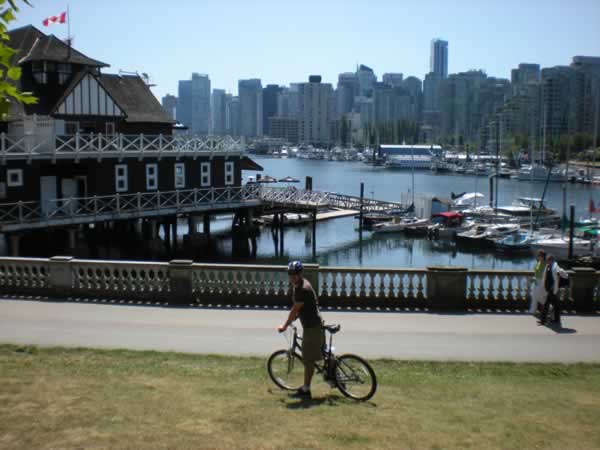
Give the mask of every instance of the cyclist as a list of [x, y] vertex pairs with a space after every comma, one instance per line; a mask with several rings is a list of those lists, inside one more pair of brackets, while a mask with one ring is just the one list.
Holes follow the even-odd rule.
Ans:
[[304, 384], [292, 397], [307, 399], [311, 398], [310, 387], [315, 368], [315, 362], [322, 359], [322, 349], [325, 343], [323, 324], [319, 309], [317, 296], [309, 281], [303, 277], [303, 265], [301, 261], [293, 261], [288, 264], [288, 271], [289, 281], [292, 287], [292, 297], [293, 305], [285, 322], [277, 328], [279, 332], [283, 332], [295, 319], [299, 318], [303, 328], [302, 351], [302, 358], [304, 366]]

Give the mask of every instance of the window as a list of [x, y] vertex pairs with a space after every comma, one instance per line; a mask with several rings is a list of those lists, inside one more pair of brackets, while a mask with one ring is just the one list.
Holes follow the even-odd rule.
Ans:
[[23, 170], [21, 169], [11, 169], [7, 170], [7, 186], [10, 187], [19, 187], [23, 186]]
[[234, 162], [225, 162], [225, 185], [233, 185], [234, 183]]
[[72, 68], [71, 64], [66, 64], [60, 63], [57, 65], [58, 75], [58, 81], [60, 85], [66, 84], [70, 78], [72, 73]]
[[174, 167], [175, 173], [175, 187], [176, 189], [181, 188], [185, 188], [185, 164], [183, 163], [176, 163]]
[[48, 80], [47, 75], [46, 61], [34, 61], [32, 64], [32, 70], [35, 81], [39, 84], [47, 84]]
[[128, 192], [128, 169], [127, 165], [123, 164], [115, 165], [115, 188], [116, 192]]
[[113, 122], [107, 122], [105, 125], [105, 134], [111, 136], [115, 134], [115, 123]]
[[202, 162], [201, 165], [201, 187], [209, 187], [211, 184], [211, 163], [209, 162]]
[[73, 135], [77, 133], [79, 130], [79, 123], [77, 122], [65, 122], [65, 134], [69, 135]]
[[158, 171], [157, 164], [146, 164], [146, 190], [156, 190], [158, 187]]

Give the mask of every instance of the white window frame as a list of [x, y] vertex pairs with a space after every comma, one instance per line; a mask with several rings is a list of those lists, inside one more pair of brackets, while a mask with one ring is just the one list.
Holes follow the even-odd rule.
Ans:
[[225, 164], [225, 185], [233, 185], [235, 181], [235, 167], [234, 162], [230, 161], [226, 161]]
[[[146, 164], [145, 168], [146, 178], [146, 190], [158, 190], [158, 166], [155, 162], [151, 164]], [[152, 168], [154, 173], [150, 173]]]
[[[185, 164], [183, 163], [175, 163], [174, 168], [174, 172], [175, 188], [177, 189], [181, 188], [185, 188], [185, 182], [186, 184], [185, 175]], [[180, 170], [180, 172], [178, 175], [178, 170]]]
[[[22, 187], [23, 185], [23, 169], [8, 169], [7, 172], [7, 186], [10, 187]], [[12, 182], [12, 176], [16, 174], [16, 180]]]
[[211, 162], [201, 162], [200, 167], [200, 183], [201, 187], [210, 187], [211, 185]]
[[[115, 167], [115, 192], [128, 192], [128, 166], [125, 164], [116, 164]], [[123, 173], [119, 174], [119, 169], [123, 169]], [[123, 187], [120, 187], [121, 182], [123, 182]]]

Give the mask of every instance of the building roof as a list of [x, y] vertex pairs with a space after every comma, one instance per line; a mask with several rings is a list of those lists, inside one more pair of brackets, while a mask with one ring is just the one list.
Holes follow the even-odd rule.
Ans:
[[51, 61], [78, 64], [96, 67], [108, 67], [108, 64], [90, 58], [71, 47], [55, 36], [45, 34], [32, 25], [28, 25], [8, 32], [9, 39], [8, 45], [17, 51], [13, 60], [18, 64], [34, 61]]
[[149, 123], [157, 122], [160, 123], [176, 123], [165, 112], [156, 98], [152, 93], [147, 85], [140, 76], [132, 75], [101, 74], [97, 79], [118, 105], [123, 109], [127, 116], [126, 122]]

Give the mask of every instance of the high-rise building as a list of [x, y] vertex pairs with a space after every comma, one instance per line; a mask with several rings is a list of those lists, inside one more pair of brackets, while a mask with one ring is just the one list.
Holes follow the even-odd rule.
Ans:
[[299, 140], [304, 143], [323, 144], [329, 143], [330, 139], [331, 104], [330, 99], [333, 94], [333, 89], [331, 84], [321, 82], [321, 76], [311, 75], [307, 83], [298, 83], [299, 105]]
[[430, 72], [434, 73], [441, 79], [447, 78], [448, 74], [448, 42], [444, 40], [440, 39], [433, 39], [431, 43], [430, 68]]
[[162, 99], [162, 107], [169, 117], [174, 120], [176, 119], [177, 101], [178, 101], [177, 97], [170, 94], [166, 94]]
[[566, 66], [556, 66], [549, 68], [544, 68], [541, 73], [542, 83], [542, 129], [546, 136], [553, 137], [576, 132], [578, 127], [576, 109], [577, 111], [577, 93], [578, 75], [576, 69]]
[[401, 73], [384, 73], [382, 77], [382, 82], [386, 85], [392, 87], [401, 87], [403, 83], [403, 74]]
[[368, 97], [372, 95], [373, 86], [377, 79], [376, 75], [374, 73], [373, 69], [365, 65], [361, 64], [358, 68], [356, 74], [359, 88], [357, 95]]
[[421, 115], [423, 107], [423, 98], [422, 83], [420, 79], [413, 76], [411, 76], [406, 78], [403, 82], [402, 87], [409, 93], [411, 100], [411, 110], [412, 120], [416, 122], [421, 122]]
[[424, 104], [423, 109], [426, 111], [439, 111], [440, 105], [440, 85], [442, 80], [439, 75], [433, 72], [429, 72], [425, 77], [423, 84], [423, 88]]
[[178, 86], [178, 98], [176, 110], [176, 120], [190, 129], [192, 124], [192, 84], [191, 80], [180, 80]]
[[353, 107], [354, 99], [358, 94], [359, 87], [357, 74], [350, 72], [338, 74], [338, 80], [336, 94], [337, 99], [336, 106], [336, 111], [338, 118], [351, 112]]
[[222, 135], [226, 133], [226, 92], [222, 89], [213, 89], [211, 100], [211, 134], [218, 135]]
[[279, 85], [273, 84], [268, 84], [263, 90], [262, 122], [263, 126], [263, 134], [268, 136], [269, 132], [269, 118], [279, 116], [278, 103], [279, 95], [282, 89]]
[[578, 56], [574, 56], [570, 67], [576, 70], [577, 76], [575, 99], [576, 131], [591, 134], [597, 134], [600, 127], [600, 57]]
[[192, 134], [205, 135], [209, 133], [210, 121], [211, 82], [208, 75], [204, 74], [193, 73], [191, 82], [192, 98], [192, 121], [191, 128]]
[[226, 102], [226, 112], [225, 121], [226, 133], [232, 136], [236, 137], [240, 136], [240, 102], [239, 97], [233, 96], [227, 93]]
[[248, 79], [246, 80], [239, 80], [238, 85], [238, 92], [240, 108], [240, 135], [247, 137], [253, 137], [262, 136], [263, 132], [263, 123], [262, 125], [263, 115], [262, 85], [260, 79]]

